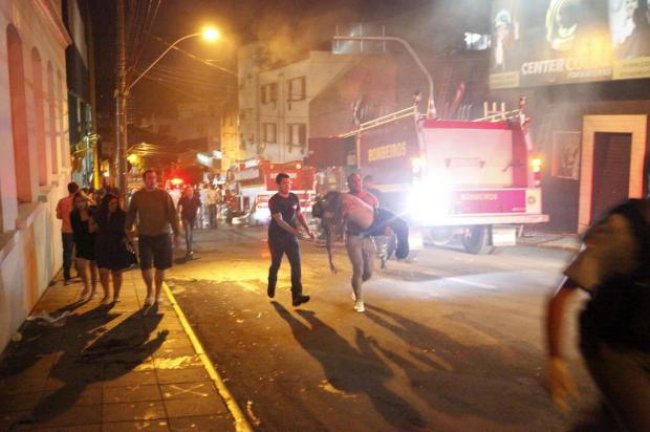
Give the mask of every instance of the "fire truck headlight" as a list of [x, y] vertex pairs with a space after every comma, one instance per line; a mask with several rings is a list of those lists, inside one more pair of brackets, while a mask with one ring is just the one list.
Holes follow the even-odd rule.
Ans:
[[415, 220], [425, 223], [433, 223], [442, 218], [449, 213], [449, 208], [450, 202], [449, 191], [445, 188], [441, 188], [440, 185], [427, 187], [423, 185], [416, 185], [411, 191], [409, 198], [409, 212]]
[[257, 208], [253, 216], [255, 220], [259, 222], [263, 222], [269, 220], [270, 218], [270, 212], [268, 208], [267, 207], [263, 207], [261, 208]]

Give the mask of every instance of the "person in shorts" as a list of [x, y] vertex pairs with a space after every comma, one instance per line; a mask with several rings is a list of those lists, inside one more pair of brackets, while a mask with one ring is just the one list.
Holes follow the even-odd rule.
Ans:
[[[171, 232], [173, 233], [174, 243], [178, 244], [179, 226], [177, 213], [171, 196], [165, 191], [157, 187], [157, 176], [154, 170], [146, 170], [143, 174], [144, 187], [134, 193], [131, 199], [126, 216], [125, 229], [129, 240], [133, 237], [132, 228], [137, 219], [136, 228], [139, 240], [138, 244], [141, 272], [147, 288], [146, 307], [160, 302], [165, 270], [171, 267], [173, 258]], [[154, 295], [154, 282], [155, 284], [155, 298]]]

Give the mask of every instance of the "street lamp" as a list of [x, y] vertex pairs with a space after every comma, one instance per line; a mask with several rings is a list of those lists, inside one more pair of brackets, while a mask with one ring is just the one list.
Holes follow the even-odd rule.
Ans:
[[427, 80], [429, 88], [429, 96], [427, 108], [427, 117], [435, 117], [436, 110], [434, 100], [434, 91], [433, 80], [431, 75], [422, 62], [419, 57], [407, 41], [401, 38], [385, 36], [334, 36], [332, 40], [337, 41], [388, 41], [397, 42], [403, 45], [409, 53], [424, 74]]
[[170, 51], [176, 47], [176, 45], [185, 40], [192, 38], [201, 36], [205, 40], [209, 42], [213, 42], [219, 39], [221, 35], [220, 34], [219, 30], [213, 27], [205, 27], [201, 32], [190, 34], [182, 37], [178, 39], [170, 45], [137, 77], [127, 86], [127, 92], [150, 70]]
[[205, 27], [201, 32], [189, 34], [178, 39], [174, 42], [165, 50], [141, 73], [129, 84], [127, 84], [126, 77], [126, 51], [124, 17], [124, 0], [118, 1], [118, 66], [117, 70], [118, 80], [118, 84], [116, 92], [116, 149], [119, 186], [124, 194], [126, 193], [127, 183], [126, 168], [126, 164], [128, 140], [126, 110], [129, 93], [136, 83], [150, 71], [167, 53], [173, 49], [181, 42], [188, 39], [201, 36], [205, 41], [214, 42], [220, 38], [220, 34], [219, 30], [213, 27]]

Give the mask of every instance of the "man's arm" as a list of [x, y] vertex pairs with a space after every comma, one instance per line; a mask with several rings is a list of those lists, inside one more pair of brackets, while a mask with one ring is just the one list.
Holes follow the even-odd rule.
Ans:
[[137, 195], [133, 195], [130, 201], [128, 209], [126, 213], [125, 222], [125, 231], [127, 239], [131, 240], [133, 236], [132, 237], [132, 233], [133, 225], [135, 221], [137, 213]]
[[[179, 221], [178, 214], [174, 206], [173, 200], [169, 194], [165, 192], [167, 201], [167, 208], [168, 208], [167, 212], [169, 216], [169, 222], [172, 228], [174, 236], [179, 236]], [[180, 207], [180, 200], [179, 202], [179, 209]]]
[[577, 290], [578, 285], [566, 276], [556, 291], [551, 297], [548, 304], [546, 323], [546, 332], [548, 348], [549, 374], [549, 385], [552, 398], [554, 402], [560, 409], [564, 410], [568, 409], [568, 405], [567, 400], [569, 396], [575, 395], [575, 387], [568, 373], [566, 363], [561, 352], [563, 323], [565, 315], [567, 302]]
[[304, 215], [300, 209], [301, 208], [298, 208], [297, 213], [297, 217], [299, 222], [304, 228], [308, 236], [312, 239], [314, 239], [314, 235], [313, 234], [309, 228], [305, 218]]
[[272, 217], [281, 228], [295, 236], [299, 235], [298, 234], [298, 230], [291, 226], [290, 224], [283, 220], [282, 216], [283, 215], [279, 212], [272, 214]]
[[56, 215], [57, 219], [63, 220], [62, 202], [62, 200], [59, 200], [59, 201], [57, 204], [56, 211]]

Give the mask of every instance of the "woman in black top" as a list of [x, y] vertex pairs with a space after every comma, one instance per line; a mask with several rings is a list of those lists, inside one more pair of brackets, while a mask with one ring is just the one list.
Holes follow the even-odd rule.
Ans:
[[94, 296], [97, 284], [97, 268], [95, 262], [95, 233], [96, 227], [92, 218], [94, 208], [90, 206], [91, 202], [87, 195], [82, 192], [74, 194], [73, 203], [74, 208], [70, 215], [70, 219], [73, 231], [73, 236], [76, 249], [76, 259], [77, 269], [84, 285], [84, 288], [80, 295], [80, 300], [88, 300]]
[[122, 272], [134, 263], [134, 254], [128, 250], [129, 244], [124, 230], [126, 214], [119, 204], [119, 198], [111, 193], [105, 195], [94, 217], [97, 227], [97, 237], [95, 254], [100, 274], [100, 280], [107, 299], [110, 291], [110, 278], [112, 274], [113, 286], [113, 302], [118, 302], [123, 279]]

